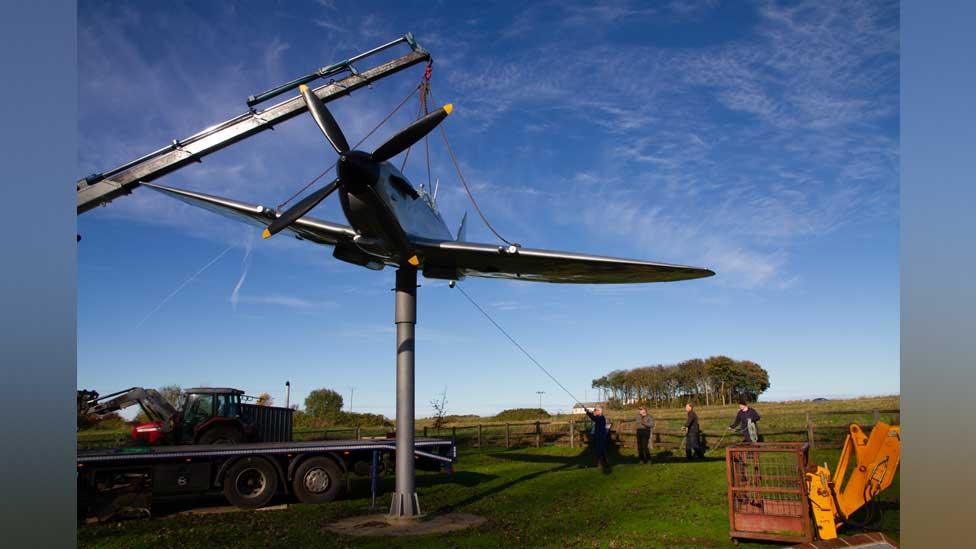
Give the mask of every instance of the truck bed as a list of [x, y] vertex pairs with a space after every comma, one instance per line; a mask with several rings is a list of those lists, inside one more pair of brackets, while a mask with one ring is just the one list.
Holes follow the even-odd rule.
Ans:
[[[171, 459], [202, 457], [215, 457], [247, 455], [263, 455], [354, 450], [395, 450], [396, 443], [394, 439], [367, 439], [363, 440], [341, 440], [228, 444], [143, 447], [104, 449], [77, 450], [77, 462], [79, 466], [92, 463], [113, 462], [159, 461]], [[451, 460], [434, 452], [440, 448], [453, 446], [452, 440], [425, 438], [416, 438], [415, 443], [415, 450], [417, 454], [443, 461]]]

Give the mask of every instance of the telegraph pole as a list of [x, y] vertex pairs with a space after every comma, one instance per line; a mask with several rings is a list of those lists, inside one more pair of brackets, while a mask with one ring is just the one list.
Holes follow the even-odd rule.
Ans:
[[350, 393], [349, 406], [348, 410], [350, 414], [354, 411], [353, 410], [352, 406], [355, 387], [350, 387]]
[[290, 381], [286, 381], [285, 385], [286, 387], [286, 408], [290, 408]]
[[536, 392], [539, 396], [539, 409], [542, 409], [542, 395], [546, 392], [544, 391], [536, 391]]

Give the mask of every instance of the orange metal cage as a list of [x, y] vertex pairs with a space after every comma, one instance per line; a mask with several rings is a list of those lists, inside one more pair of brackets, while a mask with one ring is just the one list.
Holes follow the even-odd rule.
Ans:
[[773, 442], [734, 445], [726, 448], [730, 537], [736, 538], [791, 542], [810, 542], [813, 538], [809, 505], [804, 474], [807, 465], [809, 445], [805, 443]]

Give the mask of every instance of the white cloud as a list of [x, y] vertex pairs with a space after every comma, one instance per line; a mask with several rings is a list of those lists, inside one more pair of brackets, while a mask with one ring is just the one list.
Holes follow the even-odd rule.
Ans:
[[271, 294], [267, 295], [237, 295], [237, 302], [243, 304], [260, 305], [281, 307], [306, 311], [322, 311], [335, 309], [339, 306], [334, 301], [328, 300], [312, 300], [302, 297], [292, 295], [278, 294]]

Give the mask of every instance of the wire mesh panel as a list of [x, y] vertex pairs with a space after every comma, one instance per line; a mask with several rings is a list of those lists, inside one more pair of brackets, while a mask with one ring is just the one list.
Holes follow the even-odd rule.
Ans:
[[731, 446], [726, 449], [730, 527], [730, 536], [734, 538], [762, 539], [780, 541], [812, 541], [812, 533], [804, 474], [808, 452], [808, 443], [773, 442], [771, 443], [743, 444]]

